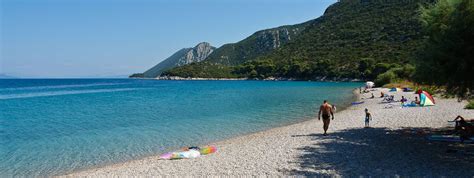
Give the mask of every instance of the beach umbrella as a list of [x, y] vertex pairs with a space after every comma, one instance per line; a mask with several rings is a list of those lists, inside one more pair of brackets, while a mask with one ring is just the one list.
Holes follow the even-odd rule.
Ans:
[[374, 82], [369, 81], [367, 82], [366, 83], [366, 88], [373, 88], [375, 84], [374, 83]]

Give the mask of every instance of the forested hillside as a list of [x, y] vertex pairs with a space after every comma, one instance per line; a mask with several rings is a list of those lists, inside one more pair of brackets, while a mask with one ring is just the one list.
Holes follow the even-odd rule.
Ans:
[[226, 44], [219, 48], [205, 60], [211, 63], [216, 63], [226, 65], [236, 65], [241, 64], [247, 61], [252, 60], [260, 56], [268, 54], [274, 50], [294, 39], [305, 29], [305, 27], [312, 23], [312, 20], [304, 23], [293, 25], [288, 25], [270, 29], [263, 30], [256, 32], [250, 36], [243, 40], [235, 43]]
[[164, 75], [169, 75], [185, 77], [246, 77], [255, 78], [278, 77], [302, 79], [306, 80], [331, 79], [338, 80], [346, 78], [353, 79], [375, 79], [378, 75], [391, 70], [400, 75], [410, 75], [410, 73], [404, 74], [404, 72], [414, 70], [412, 65], [414, 53], [418, 51], [423, 41], [423, 36], [421, 32], [420, 6], [430, 2], [419, 0], [402, 1], [396, 0], [375, 1], [367, 0], [344, 0], [331, 5], [321, 17], [311, 21], [300, 34], [280, 47], [268, 53], [245, 59], [238, 58], [232, 59], [239, 62], [221, 61], [209, 58], [201, 62], [176, 68], [165, 72]]

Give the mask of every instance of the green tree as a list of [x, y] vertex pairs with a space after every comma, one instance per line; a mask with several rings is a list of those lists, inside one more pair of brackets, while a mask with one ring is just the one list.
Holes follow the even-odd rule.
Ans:
[[474, 10], [474, 1], [470, 0], [439, 0], [436, 4], [422, 9], [421, 19], [427, 39], [420, 53], [420, 59], [417, 64], [415, 78], [422, 83], [442, 85], [446, 85], [449, 91], [462, 95], [466, 93], [466, 91], [474, 89]]
[[268, 77], [273, 76], [276, 68], [274, 64], [271, 60], [264, 60], [262, 61], [255, 61], [255, 68], [260, 77], [260, 78], [264, 78]]
[[377, 76], [377, 78], [375, 80], [376, 85], [378, 86], [382, 86], [386, 84], [390, 83], [395, 80], [397, 79], [397, 75], [392, 71], [388, 71], [384, 73]]
[[371, 58], [362, 58], [359, 62], [358, 70], [361, 75], [361, 77], [365, 79], [370, 78], [371, 78], [372, 70], [374, 69], [375, 65], [375, 60]]
[[372, 73], [370, 74], [372, 74], [371, 78], [375, 78], [379, 75], [383, 73], [384, 73], [390, 69], [390, 64], [386, 63], [377, 63], [372, 71]]

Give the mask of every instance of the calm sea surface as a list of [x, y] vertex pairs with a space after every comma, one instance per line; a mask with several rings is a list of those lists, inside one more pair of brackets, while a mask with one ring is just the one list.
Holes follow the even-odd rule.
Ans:
[[319, 104], [325, 99], [339, 106], [347, 105], [353, 100], [352, 91], [362, 83], [289, 82], [241, 81], [171, 81], [115, 79], [6, 79], [0, 81], [0, 177], [11, 175], [55, 175], [92, 167], [115, 163], [157, 154], [185, 146], [199, 145], [240, 135], [307, 120], [313, 118]]

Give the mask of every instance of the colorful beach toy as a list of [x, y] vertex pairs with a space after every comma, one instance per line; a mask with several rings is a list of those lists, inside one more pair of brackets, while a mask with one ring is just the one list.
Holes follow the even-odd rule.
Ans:
[[217, 150], [218, 149], [214, 146], [209, 146], [202, 148], [200, 151], [200, 152], [203, 156], [204, 155], [210, 154], [216, 152]]
[[160, 155], [160, 157], [158, 158], [168, 160], [172, 158], [173, 154], [174, 153], [167, 153]]
[[[166, 160], [183, 159], [196, 158], [202, 156], [200, 155], [205, 155], [209, 154], [214, 153], [218, 150], [217, 149], [215, 146], [206, 146], [198, 150], [194, 149], [186, 149], [181, 151], [165, 153], [159, 156], [160, 159]], [[192, 148], [194, 147], [189, 147]]]

